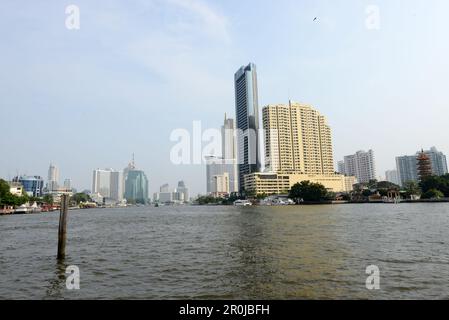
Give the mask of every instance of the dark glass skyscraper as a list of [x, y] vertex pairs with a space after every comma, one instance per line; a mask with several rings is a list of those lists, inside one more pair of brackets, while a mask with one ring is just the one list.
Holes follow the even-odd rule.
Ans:
[[259, 125], [258, 102], [258, 91], [256, 66], [251, 63], [249, 65], [241, 67], [235, 74], [235, 92], [236, 114], [236, 126], [237, 134], [239, 187], [241, 192], [243, 191], [244, 181], [244, 175], [251, 173], [260, 171], [259, 136], [258, 138]]

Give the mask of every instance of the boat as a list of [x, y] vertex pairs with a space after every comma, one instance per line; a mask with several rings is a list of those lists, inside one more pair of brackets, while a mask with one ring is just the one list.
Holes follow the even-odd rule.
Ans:
[[250, 201], [246, 200], [237, 200], [234, 202], [234, 206], [252, 206], [252, 203]]
[[25, 205], [22, 205], [20, 206], [14, 210], [14, 213], [17, 214], [26, 214], [30, 212], [31, 211], [30, 208]]
[[35, 201], [31, 207], [29, 207], [30, 213], [40, 213], [42, 212], [42, 208], [38, 206], [36, 202]]

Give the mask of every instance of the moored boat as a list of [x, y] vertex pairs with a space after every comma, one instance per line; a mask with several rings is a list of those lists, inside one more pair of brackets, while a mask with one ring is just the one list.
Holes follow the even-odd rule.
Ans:
[[237, 200], [234, 202], [234, 206], [252, 206], [252, 203], [250, 201], [246, 200]]

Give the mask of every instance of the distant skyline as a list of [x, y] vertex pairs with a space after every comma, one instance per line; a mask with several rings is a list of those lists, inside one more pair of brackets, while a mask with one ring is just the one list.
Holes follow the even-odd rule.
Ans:
[[[0, 117], [2, 132], [0, 140], [0, 177], [11, 178], [18, 173], [46, 177], [50, 162], [58, 166], [61, 180], [70, 178], [72, 186], [79, 190], [91, 189], [92, 171], [97, 168], [124, 169], [135, 152], [137, 167], [145, 172], [149, 180], [150, 195], [166, 182], [174, 186], [180, 180], [184, 180], [193, 195], [206, 192], [206, 165], [175, 166], [170, 163], [170, 133], [177, 128], [192, 130], [192, 121], [202, 121], [203, 129], [221, 127], [224, 113], [235, 120], [234, 73], [238, 68], [251, 62], [257, 65], [259, 93], [259, 114], [264, 105], [295, 101], [310, 104], [327, 118], [332, 131], [335, 161], [361, 150], [373, 149], [376, 154], [377, 173], [395, 169], [395, 158], [435, 146], [448, 156], [447, 124], [449, 97], [449, 43], [447, 39], [449, 2], [445, 0], [380, 0], [376, 1], [354, 0], [342, 2], [326, 0], [236, 1], [169, 0], [137, 1], [102, 0], [92, 1], [6, 1], [0, 2], [0, 70]], [[80, 7], [80, 30], [67, 30], [65, 9], [70, 3]], [[380, 13], [379, 31], [366, 28], [368, 5], [377, 5]]]

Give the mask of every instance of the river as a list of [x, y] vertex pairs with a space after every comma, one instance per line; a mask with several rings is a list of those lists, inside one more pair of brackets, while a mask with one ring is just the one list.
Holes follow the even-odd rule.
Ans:
[[[0, 216], [0, 299], [7, 299], [445, 299], [449, 299], [449, 203], [431, 204], [358, 204], [311, 206], [263, 207], [141, 207], [69, 211], [68, 219], [67, 258], [61, 263], [56, 262], [57, 238], [59, 213]], [[76, 265], [80, 271], [80, 290], [67, 290], [65, 268], [70, 265]], [[366, 285], [366, 267], [376, 264], [380, 271], [380, 290], [367, 290]]]

